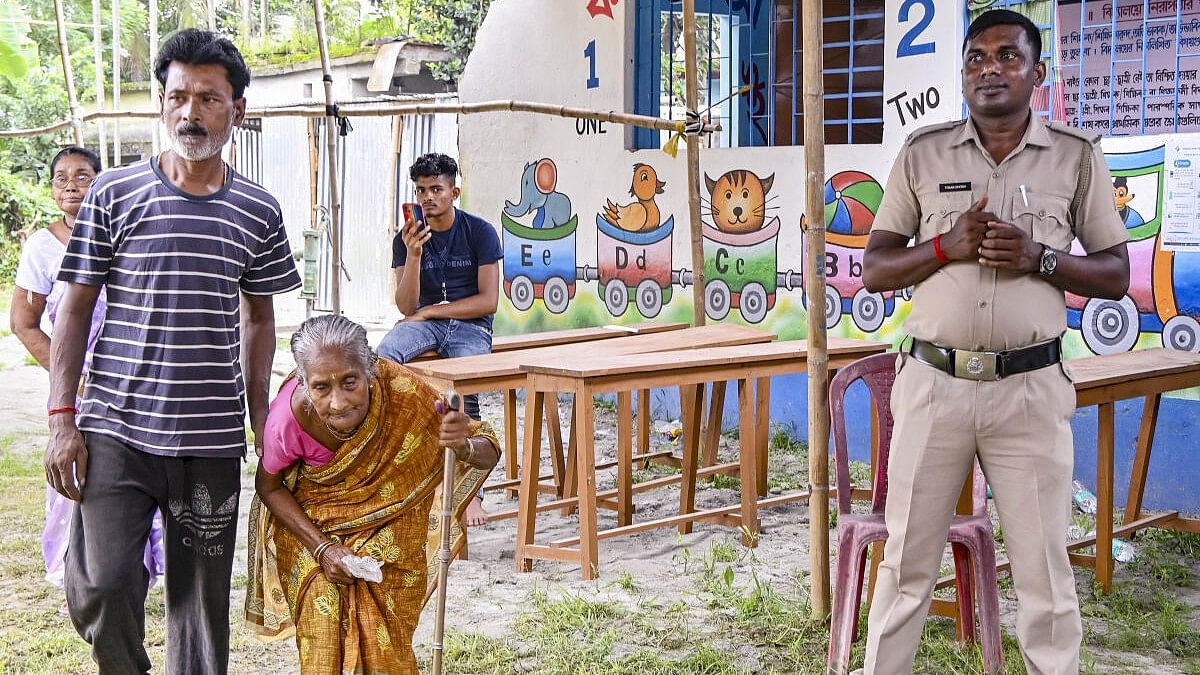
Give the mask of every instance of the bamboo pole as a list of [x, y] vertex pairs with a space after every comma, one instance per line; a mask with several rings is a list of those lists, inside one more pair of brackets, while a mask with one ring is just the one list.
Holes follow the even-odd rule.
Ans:
[[[317, 210], [319, 203], [319, 159], [318, 138], [315, 117], [306, 118], [307, 144], [309, 155], [309, 170], [308, 174], [310, 193], [310, 218], [309, 229], [317, 230], [318, 224]], [[310, 318], [315, 307], [315, 297], [306, 297], [306, 319]]]
[[[345, 117], [374, 117], [398, 115], [416, 115], [441, 113], [464, 114], [476, 114], [502, 112], [522, 112], [580, 119], [590, 119], [659, 130], [678, 131], [684, 123], [655, 117], [521, 101], [495, 101], [466, 104], [407, 102], [381, 100], [367, 103], [348, 102], [339, 104], [339, 113]], [[295, 105], [290, 106], [249, 108], [246, 117], [276, 118], [291, 117], [324, 117], [324, 107]], [[83, 114], [83, 121], [127, 119], [149, 119], [159, 117], [159, 113], [151, 111], [126, 111], [114, 110]], [[69, 119], [42, 127], [0, 131], [0, 137], [21, 137], [38, 135], [55, 131], [70, 126]], [[715, 132], [723, 130], [719, 124], [704, 124], [701, 132]]]
[[243, 49], [249, 48], [251, 33], [251, 0], [241, 0], [241, 15], [240, 30]]
[[216, 0], [207, 0], [207, 12], [206, 10], [207, 18], [207, 26], [209, 31], [216, 32]]
[[[120, 110], [121, 88], [120, 19], [119, 0], [112, 0], [111, 6], [112, 18], [112, 62], [113, 106], [114, 110]], [[112, 164], [117, 167], [122, 163], [121, 144], [121, 131], [119, 122], [114, 122], [113, 129], [113, 155]]]
[[[699, 179], [700, 151], [700, 135], [688, 132], [685, 136], [686, 144], [687, 180], [693, 278], [693, 326], [705, 326], [705, 280]], [[695, 0], [683, 0], [683, 22], [685, 61], [685, 102], [688, 112], [698, 111], [698, 85], [695, 6]]]
[[[95, 89], [96, 113], [104, 112], [105, 104], [105, 95], [103, 71], [102, 22], [101, 0], [92, 0], [93, 34], [94, 84]], [[109, 165], [106, 148], [106, 123], [102, 118], [97, 125], [98, 146], [102, 169], [107, 169]]]
[[330, 236], [332, 264], [331, 297], [332, 312], [336, 315], [341, 313], [340, 294], [340, 279], [342, 271], [341, 244], [341, 208], [338, 191], [337, 168], [337, 142], [338, 126], [337, 111], [333, 91], [333, 82], [325, 26], [323, 0], [313, 0], [314, 14], [323, 75], [322, 79], [325, 96], [325, 126], [328, 172], [327, 180], [330, 194]]
[[260, 0], [260, 37], [266, 37], [268, 33], [268, 0]]
[[[159, 101], [159, 84], [154, 69], [159, 46], [158, 25], [158, 0], [149, 0], [149, 48], [150, 74], [150, 98], [152, 106], [158, 106], [161, 114], [161, 105]], [[160, 135], [160, 127], [159, 118], [151, 121], [151, 129], [152, 151], [155, 156], [159, 155], [161, 150]]]
[[62, 65], [67, 92], [73, 132], [74, 144], [81, 147], [84, 143], [82, 123], [67, 38], [66, 28], [64, 24], [65, 18], [62, 0], [54, 0], [57, 34]]
[[828, 442], [830, 423], [828, 405], [828, 353], [824, 306], [825, 300], [824, 151], [823, 68], [823, 0], [804, 0], [802, 12], [803, 42], [803, 88], [804, 122], [806, 241], [805, 287], [808, 300], [808, 395], [810, 570], [811, 615], [825, 621], [830, 612]]
[[403, 132], [405, 117], [397, 115], [392, 118], [390, 163], [389, 161], [389, 196], [388, 200], [389, 208], [389, 235], [394, 237], [398, 229], [396, 220], [399, 204], [399, 188], [397, 179], [399, 166], [399, 157], [402, 147]]

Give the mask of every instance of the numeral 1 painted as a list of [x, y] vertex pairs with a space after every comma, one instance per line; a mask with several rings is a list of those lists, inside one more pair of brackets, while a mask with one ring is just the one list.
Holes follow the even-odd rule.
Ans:
[[599, 87], [600, 82], [596, 72], [596, 40], [591, 40], [583, 51], [584, 56], [589, 60], [589, 76], [586, 82], [586, 87], [590, 89]]

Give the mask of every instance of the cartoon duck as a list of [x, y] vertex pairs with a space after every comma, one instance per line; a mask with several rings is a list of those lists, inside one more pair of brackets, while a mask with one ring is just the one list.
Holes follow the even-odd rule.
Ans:
[[1132, 229], [1144, 224], [1144, 217], [1135, 209], [1128, 205], [1136, 195], [1129, 192], [1128, 179], [1124, 176], [1118, 176], [1113, 178], [1114, 197], [1116, 209], [1127, 229]]
[[638, 200], [624, 205], [615, 204], [610, 200], [606, 200], [603, 217], [609, 223], [621, 229], [633, 232], [650, 230], [659, 226], [661, 222], [660, 210], [655, 201], [655, 195], [663, 193], [665, 182], [659, 181], [654, 168], [646, 164], [639, 163], [634, 165], [633, 178], [629, 194]]

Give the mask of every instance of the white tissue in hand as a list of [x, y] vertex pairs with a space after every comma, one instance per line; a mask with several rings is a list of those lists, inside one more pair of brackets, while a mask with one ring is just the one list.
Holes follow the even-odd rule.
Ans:
[[382, 563], [369, 556], [361, 556], [347, 555], [342, 560], [342, 564], [356, 577], [365, 580], [369, 582], [378, 583], [382, 582], [383, 578], [381, 569]]

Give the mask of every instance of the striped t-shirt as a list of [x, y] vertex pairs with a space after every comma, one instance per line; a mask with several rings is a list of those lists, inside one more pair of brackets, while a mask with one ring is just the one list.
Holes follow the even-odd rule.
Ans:
[[101, 173], [83, 201], [58, 276], [64, 282], [107, 286], [108, 310], [95, 348], [78, 419], [80, 430], [109, 435], [138, 450], [162, 456], [242, 457], [246, 448], [244, 384], [240, 365], [239, 292], [269, 296], [300, 286], [276, 199], [229, 168], [223, 188], [211, 195], [197, 196], [184, 193], [163, 176], [155, 158]]

